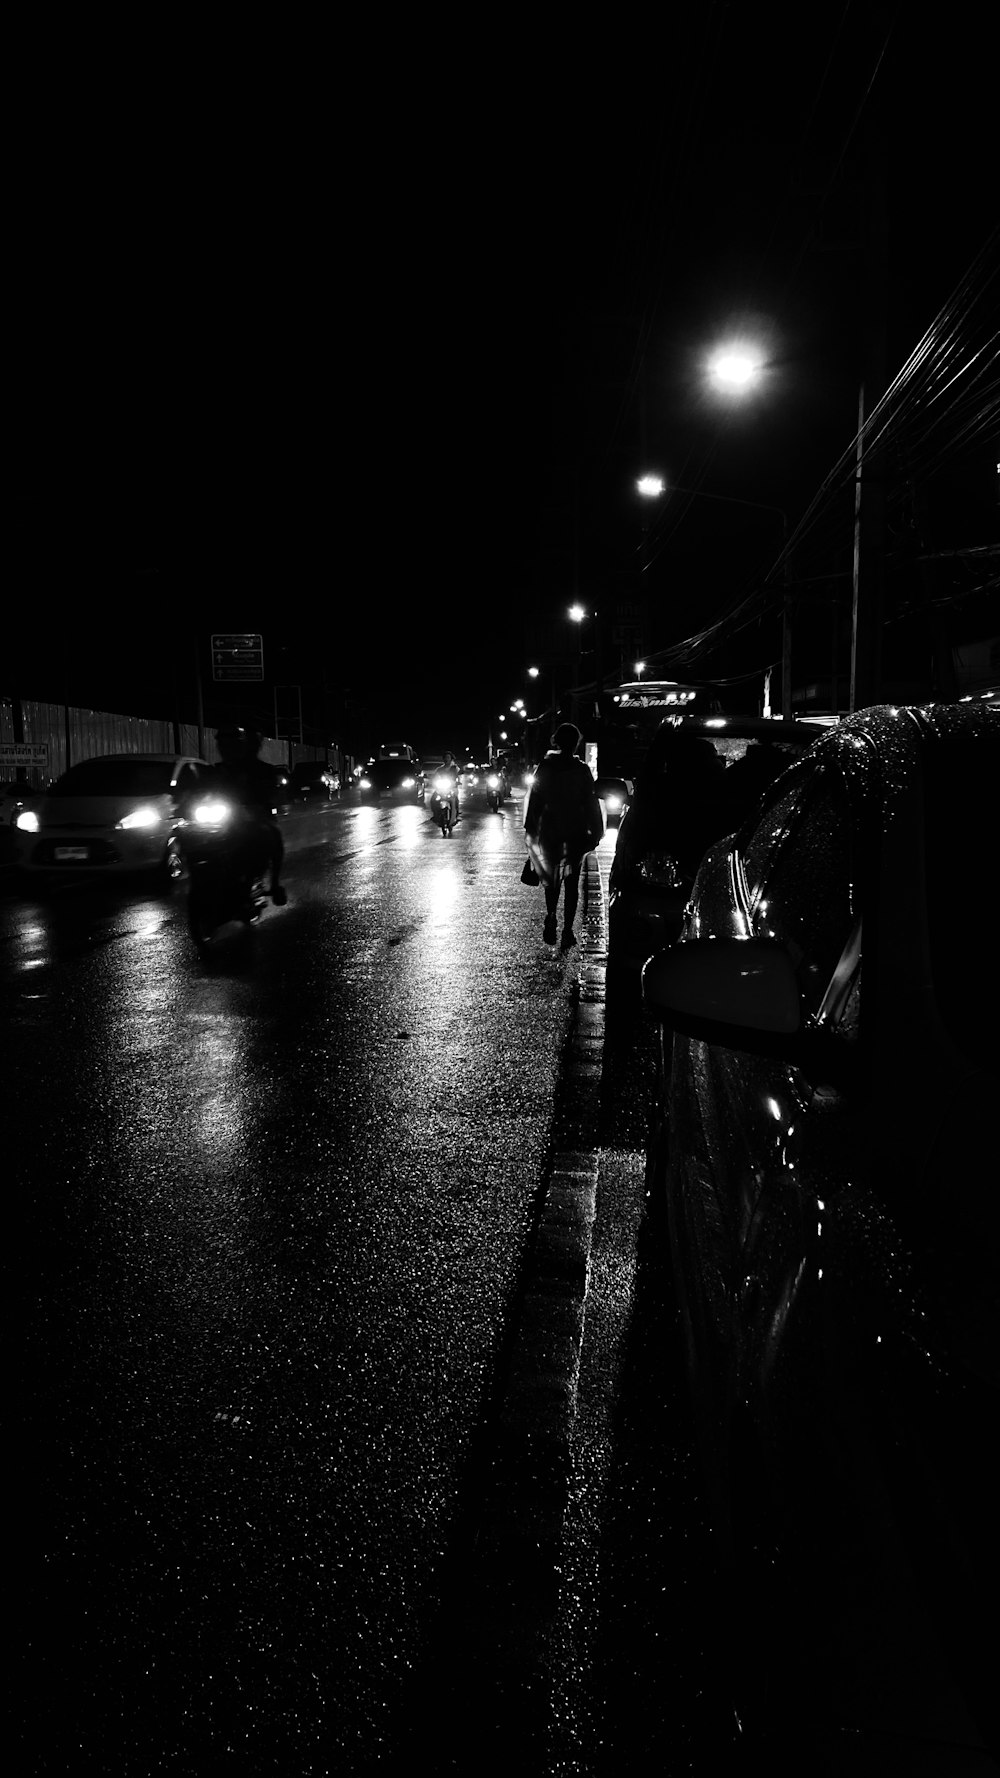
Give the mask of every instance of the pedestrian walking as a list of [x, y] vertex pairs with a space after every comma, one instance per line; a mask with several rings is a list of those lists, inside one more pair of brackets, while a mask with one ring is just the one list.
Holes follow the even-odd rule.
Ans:
[[604, 831], [603, 816], [592, 773], [576, 752], [583, 736], [573, 723], [563, 723], [554, 731], [551, 748], [536, 770], [525, 806], [524, 823], [528, 853], [544, 889], [547, 910], [542, 934], [546, 943], [556, 943], [559, 894], [563, 892], [563, 927], [560, 947], [565, 952], [577, 944], [574, 926], [578, 903], [580, 873], [584, 856], [598, 844]]

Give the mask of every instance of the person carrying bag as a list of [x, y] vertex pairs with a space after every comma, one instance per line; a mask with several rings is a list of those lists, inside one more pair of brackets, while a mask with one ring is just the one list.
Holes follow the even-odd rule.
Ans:
[[577, 944], [573, 927], [578, 905], [580, 872], [585, 855], [597, 846], [604, 832], [603, 816], [592, 773], [576, 752], [583, 736], [575, 724], [563, 723], [553, 732], [552, 746], [535, 773], [525, 806], [524, 823], [529, 860], [545, 890], [546, 912], [542, 938], [547, 943], [556, 943], [559, 894], [563, 892], [563, 928], [560, 947], [565, 952]]

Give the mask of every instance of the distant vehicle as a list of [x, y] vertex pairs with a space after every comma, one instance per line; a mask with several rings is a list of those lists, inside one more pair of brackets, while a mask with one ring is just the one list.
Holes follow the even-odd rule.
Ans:
[[[653, 1200], [662, 1203], [708, 1508], [727, 1575], [739, 1712], [783, 1708], [773, 1688], [788, 1660], [783, 1627], [802, 1651], [821, 1714], [856, 1746], [849, 1769], [885, 1770], [886, 1739], [905, 1721], [907, 1770], [923, 1770], [921, 1746], [944, 1735], [957, 1765], [979, 1770], [980, 1735], [997, 1746], [995, 1647], [982, 1630], [981, 1607], [999, 1585], [994, 1441], [1000, 1408], [999, 1201], [996, 1177], [1000, 954], [995, 860], [1000, 708], [962, 704], [867, 708], [828, 730], [776, 782], [736, 831], [710, 847], [699, 868], [679, 941], [645, 963], [642, 992], [672, 1051], [646, 1176]], [[796, 1770], [825, 1768], [803, 1743]]]
[[448, 773], [442, 773], [431, 781], [430, 808], [432, 818], [440, 828], [443, 837], [451, 837], [457, 816], [454, 780]]
[[382, 743], [376, 750], [376, 758], [380, 760], [387, 759], [396, 759], [407, 760], [415, 763], [415, 756], [413, 748], [410, 744], [399, 742]]
[[628, 807], [633, 788], [633, 781], [617, 775], [598, 773], [596, 780], [596, 789], [605, 809], [607, 827], [618, 827]]
[[291, 778], [292, 793], [297, 800], [331, 801], [340, 796], [340, 776], [322, 761], [306, 762], [298, 762], [292, 767]]
[[0, 783], [0, 829], [13, 828], [18, 815], [23, 809], [36, 806], [44, 792], [34, 790], [24, 783], [11, 781]]
[[483, 769], [488, 805], [493, 812], [498, 812], [501, 806], [511, 796], [511, 782], [505, 757], [499, 756]]
[[664, 721], [678, 717], [696, 715], [712, 716], [724, 713], [716, 686], [661, 680], [627, 681], [604, 691], [599, 698], [597, 718], [586, 723], [586, 740], [596, 745], [596, 773], [601, 776], [635, 779], [648, 748]]
[[379, 802], [421, 804], [424, 799], [424, 776], [422, 771], [412, 760], [386, 757], [374, 760], [364, 767], [358, 780], [358, 787], [362, 803]]
[[506, 795], [514, 797], [522, 797], [529, 786], [534, 772], [522, 754], [518, 750], [508, 752], [499, 752], [494, 756], [493, 769], [506, 774], [507, 790]]
[[23, 810], [16, 818], [16, 862], [26, 873], [51, 877], [82, 877], [141, 871], [175, 873], [172, 828], [180, 800], [197, 787], [201, 775], [210, 769], [202, 758], [177, 754], [131, 753], [100, 756], [79, 762], [62, 775], [34, 807]]
[[37, 808], [44, 792], [33, 789], [23, 783], [15, 781], [0, 783], [0, 866], [8, 866], [13, 862], [17, 840], [16, 820], [24, 810]]

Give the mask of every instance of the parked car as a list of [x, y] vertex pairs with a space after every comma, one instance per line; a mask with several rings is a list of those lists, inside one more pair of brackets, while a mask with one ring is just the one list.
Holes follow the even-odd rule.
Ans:
[[26, 873], [52, 877], [91, 876], [138, 871], [171, 871], [172, 824], [180, 798], [196, 787], [200, 773], [209, 769], [203, 758], [169, 753], [108, 754], [79, 762], [60, 776], [35, 806], [19, 813], [16, 824], [16, 862]]
[[382, 802], [418, 804], [424, 801], [424, 775], [419, 765], [409, 759], [381, 758], [370, 762], [363, 770], [357, 782], [362, 803]]
[[[1000, 973], [995, 858], [1000, 710], [985, 704], [869, 709], [842, 721], [781, 777], [740, 830], [711, 847], [699, 868], [679, 942], [645, 963], [642, 992], [673, 1050], [648, 1166], [654, 1201], [664, 1195], [676, 1300], [707, 1497], [732, 1588], [733, 1638], [748, 1677], [764, 1678], [752, 1655], [761, 1648], [778, 1714], [783, 1659], [848, 1737], [867, 1772], [865, 1735], [905, 1736], [913, 1771], [921, 1738], [953, 1743], [998, 1733], [995, 1651], [982, 1611], [998, 1590], [995, 1433], [1000, 1420], [1000, 1240], [996, 1108], [1000, 1071]], [[894, 1714], [886, 1702], [888, 1684], [907, 1697]], [[803, 1742], [798, 1770], [820, 1770]], [[805, 1654], [798, 1669], [780, 1625]]]
[[619, 829], [609, 879], [607, 997], [631, 1007], [639, 1004], [641, 967], [647, 958], [679, 935], [686, 900], [702, 857], [709, 844], [736, 828], [756, 804], [767, 785], [817, 739], [817, 727], [800, 721], [736, 716], [679, 715], [665, 720], [654, 735], [636, 776]]
[[322, 761], [294, 763], [291, 773], [291, 789], [295, 800], [329, 802], [340, 796], [340, 776]]

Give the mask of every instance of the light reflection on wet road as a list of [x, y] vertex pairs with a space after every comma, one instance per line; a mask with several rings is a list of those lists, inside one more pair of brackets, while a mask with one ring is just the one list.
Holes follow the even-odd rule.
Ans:
[[435, 1604], [435, 1576], [516, 1279], [543, 1162], [574, 969], [540, 943], [541, 899], [517, 881], [524, 843], [515, 807], [503, 818], [470, 812], [446, 843], [421, 810], [334, 810], [312, 845], [289, 855], [289, 909], [267, 911], [250, 951], [207, 973], [190, 947], [179, 896], [71, 890], [3, 904], [8, 1180], [21, 1222], [20, 1314], [25, 1342], [25, 1642], [37, 1768], [201, 1772], [210, 1760], [246, 1770], [326, 1771], [376, 1758]]

